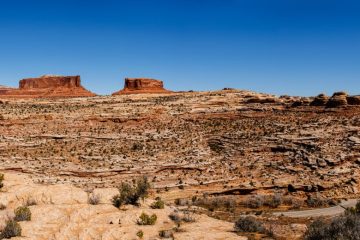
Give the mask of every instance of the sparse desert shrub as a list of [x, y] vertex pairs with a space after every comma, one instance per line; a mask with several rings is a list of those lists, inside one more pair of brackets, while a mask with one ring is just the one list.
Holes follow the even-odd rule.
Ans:
[[258, 208], [263, 206], [264, 204], [264, 197], [260, 195], [254, 195], [256, 196], [252, 196], [245, 200], [245, 205], [250, 208]]
[[195, 201], [195, 205], [204, 207], [210, 210], [211, 211], [213, 211], [217, 209], [224, 209], [229, 211], [233, 211], [235, 209], [236, 205], [236, 204], [235, 200], [229, 197], [222, 197], [206, 198], [208, 197], [200, 199], [199, 199]]
[[304, 236], [304, 240], [336, 240], [340, 239], [345, 240], [360, 240], [360, 215], [356, 213], [349, 213], [348, 213], [338, 217], [336, 217], [330, 222], [323, 219], [318, 219], [313, 222], [308, 228]]
[[234, 229], [237, 232], [248, 232], [250, 233], [255, 232], [264, 233], [265, 231], [265, 229], [261, 222], [257, 221], [254, 217], [250, 216], [245, 216], [247, 217], [241, 217], [235, 222]]
[[4, 186], [3, 182], [4, 178], [4, 174], [1, 174], [0, 172], [0, 189]]
[[148, 178], [144, 176], [144, 177], [137, 179], [134, 185], [131, 185], [127, 183], [122, 183], [120, 187], [118, 188], [120, 194], [117, 195], [113, 197], [112, 202], [114, 206], [118, 208], [124, 204], [127, 204], [138, 205], [138, 203], [139, 199], [143, 199], [148, 196], [148, 192], [150, 188], [150, 183], [148, 182]]
[[159, 236], [162, 238], [173, 238], [173, 230], [162, 230], [159, 232]]
[[296, 198], [288, 196], [283, 198], [283, 203], [286, 205], [290, 206], [291, 209], [299, 209], [303, 204], [303, 200]]
[[169, 214], [169, 218], [173, 221], [178, 224], [181, 222], [181, 218], [179, 214], [180, 213], [173, 211], [175, 212], [173, 212]]
[[152, 214], [151, 216], [143, 212], [140, 216], [138, 220], [137, 219], [137, 224], [140, 225], [153, 225], [155, 224], [157, 219], [157, 215], [156, 214]]
[[92, 194], [89, 195], [88, 199], [88, 203], [92, 205], [98, 205], [100, 202], [100, 195], [92, 193]]
[[274, 195], [266, 196], [265, 199], [264, 205], [267, 206], [271, 207], [272, 208], [276, 208], [282, 204], [282, 196], [280, 194], [276, 194]]
[[14, 220], [18, 222], [19, 221], [30, 221], [31, 219], [31, 213], [30, 209], [26, 206], [24, 206], [16, 208], [14, 212], [15, 214]]
[[175, 199], [174, 203], [179, 206], [182, 206], [191, 205], [192, 202], [191, 201], [186, 199], [182, 199], [178, 198], [179, 199]]
[[137, 235], [137, 238], [138, 236], [141, 240], [144, 236], [144, 232], [141, 230], [139, 230], [136, 235]]
[[13, 220], [10, 220], [6, 222], [6, 225], [2, 231], [0, 235], [0, 239], [7, 239], [18, 236], [21, 236], [21, 226], [17, 222]]
[[150, 207], [154, 209], [164, 209], [165, 204], [164, 201], [163, 201], [159, 198], [154, 202], [152, 203]]
[[310, 196], [306, 201], [307, 205], [310, 207], [320, 207], [327, 206], [328, 202], [328, 201], [320, 196]]
[[187, 223], [191, 222], [195, 222], [194, 213], [190, 211], [185, 211], [183, 215], [182, 220], [185, 222], [189, 222]]
[[347, 213], [354, 214], [360, 214], [360, 201], [357, 201], [356, 205], [354, 206], [356, 207], [349, 208], [347, 209]]

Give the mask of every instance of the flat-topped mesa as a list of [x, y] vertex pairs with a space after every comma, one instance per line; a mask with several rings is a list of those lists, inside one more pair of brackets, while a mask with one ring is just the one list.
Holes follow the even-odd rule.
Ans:
[[164, 86], [163, 82], [159, 80], [147, 78], [125, 78], [125, 81], [124, 88], [121, 90], [112, 94], [113, 95], [126, 94], [147, 93], [171, 93], [171, 91], [165, 89]]
[[38, 78], [29, 78], [20, 80], [18, 89], [13, 89], [6, 91], [0, 92], [0, 97], [9, 98], [41, 98], [64, 97], [86, 97], [95, 96], [95, 94], [85, 89], [81, 84], [80, 76], [63, 76], [45, 75]]
[[48, 88], [59, 88], [57, 87], [73, 88], [82, 87], [80, 83], [80, 76], [57, 76], [45, 75], [39, 78], [30, 78], [24, 79], [19, 82], [19, 89], [29, 89]]

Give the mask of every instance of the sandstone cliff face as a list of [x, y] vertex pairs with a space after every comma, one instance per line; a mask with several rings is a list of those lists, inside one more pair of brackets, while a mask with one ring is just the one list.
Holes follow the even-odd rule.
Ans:
[[95, 96], [95, 94], [85, 89], [81, 84], [80, 76], [47, 76], [47, 75], [37, 78], [30, 78], [24, 79], [19, 82], [19, 89], [1, 90], [0, 88], [0, 97], [7, 98], [33, 98], [50, 97], [86, 97]]
[[19, 82], [19, 88], [22, 89], [29, 89], [50, 88], [54, 88], [63, 87], [70, 88], [81, 87], [80, 80], [80, 76], [42, 76], [44, 77], [36, 78], [32, 78], [24, 79]]
[[124, 94], [143, 93], [169, 93], [172, 92], [165, 89], [162, 81], [153, 79], [145, 78], [126, 78], [125, 80], [124, 89], [114, 93], [112, 95]]

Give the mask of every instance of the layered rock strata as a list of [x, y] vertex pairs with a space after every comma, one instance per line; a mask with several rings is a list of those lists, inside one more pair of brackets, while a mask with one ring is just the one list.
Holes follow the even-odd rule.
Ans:
[[113, 95], [127, 94], [146, 93], [170, 93], [171, 91], [165, 89], [164, 86], [163, 81], [158, 80], [154, 79], [144, 78], [126, 78], [125, 81], [124, 88], [121, 90], [112, 94]]

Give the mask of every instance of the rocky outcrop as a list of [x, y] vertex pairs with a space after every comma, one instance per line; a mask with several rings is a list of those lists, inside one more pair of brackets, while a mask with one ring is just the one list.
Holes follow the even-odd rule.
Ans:
[[14, 88], [9, 87], [1, 85], [0, 86], [0, 95], [5, 93], [9, 91], [9, 90], [13, 90]]
[[348, 96], [347, 99], [347, 103], [350, 105], [360, 105], [360, 96]]
[[248, 103], [258, 103], [262, 104], [267, 103], [276, 103], [278, 100], [276, 98], [272, 97], [263, 97], [255, 96], [250, 98], [245, 102]]
[[310, 104], [310, 106], [324, 106], [328, 108], [335, 108], [350, 105], [360, 105], [360, 96], [349, 96], [346, 92], [340, 91], [342, 92], [335, 92], [330, 98], [325, 95], [326, 94], [321, 94], [314, 98], [314, 99]]
[[170, 93], [171, 91], [165, 89], [162, 81], [153, 79], [145, 78], [126, 78], [125, 81], [124, 88], [121, 90], [112, 94], [113, 95], [126, 94], [147, 93]]
[[4, 91], [0, 91], [0, 97], [30, 98], [53, 97], [84, 97], [95, 96], [95, 94], [85, 89], [81, 84], [80, 76], [59, 76], [47, 75], [37, 78], [30, 78], [24, 79], [19, 82], [19, 89], [12, 89]]
[[74, 88], [81, 87], [80, 80], [80, 76], [56, 76], [46, 75], [39, 78], [32, 78], [24, 79], [19, 82], [19, 89], [32, 89], [53, 88], [57, 88], [61, 87], [68, 88]]
[[326, 105], [326, 107], [333, 108], [347, 105], [347, 100], [348, 94], [344, 92], [335, 92], [331, 98], [328, 101]]
[[327, 103], [329, 99], [329, 97], [324, 94], [319, 94], [319, 95], [314, 98], [314, 99], [310, 104], [310, 106], [325, 106]]

